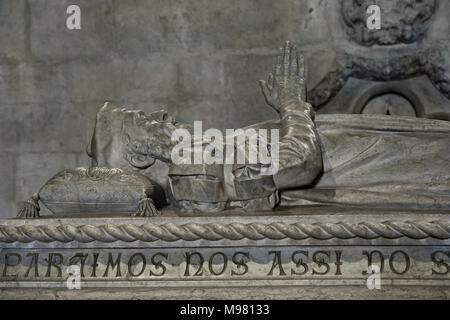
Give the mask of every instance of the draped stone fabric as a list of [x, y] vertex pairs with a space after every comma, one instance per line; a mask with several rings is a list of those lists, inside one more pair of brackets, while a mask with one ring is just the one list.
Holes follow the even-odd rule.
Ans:
[[[274, 170], [266, 170], [268, 165], [261, 162], [252, 163], [246, 161], [242, 164], [224, 164], [214, 165], [172, 164], [169, 171], [171, 193], [177, 201], [177, 205], [185, 211], [198, 211], [203, 212], [220, 211], [227, 207], [238, 207], [251, 211], [272, 209], [279, 203], [278, 190], [310, 184], [322, 169], [321, 151], [317, 132], [313, 121], [314, 112], [310, 104], [297, 102], [283, 105], [280, 111], [280, 120], [257, 124], [244, 130], [241, 134], [250, 129], [276, 129], [281, 132], [279, 139], [276, 143], [279, 150], [278, 159], [270, 158], [272, 162], [277, 161], [279, 165], [271, 167]], [[257, 135], [257, 145], [270, 153], [274, 146], [273, 140]], [[243, 139], [245, 154], [249, 156], [249, 147]]]
[[282, 192], [282, 205], [333, 204], [386, 208], [432, 209], [450, 209], [450, 122], [426, 119], [395, 116], [353, 115], [317, 115], [315, 121], [320, 138], [323, 162], [323, 171], [312, 185], [294, 190]]

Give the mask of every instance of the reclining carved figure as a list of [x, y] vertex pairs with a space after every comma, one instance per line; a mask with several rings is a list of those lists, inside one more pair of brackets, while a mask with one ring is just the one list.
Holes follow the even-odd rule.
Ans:
[[[141, 111], [125, 109], [106, 103], [97, 115], [95, 131], [87, 152], [93, 160], [93, 165], [101, 166], [138, 168], [163, 186], [172, 205], [186, 211], [197, 212], [213, 212], [235, 207], [251, 210], [269, 210], [280, 204], [285, 205], [334, 204], [369, 207], [423, 209], [450, 209], [450, 122], [417, 118], [376, 115], [315, 115], [312, 106], [306, 102], [306, 89], [303, 58], [297, 54], [296, 48], [287, 42], [278, 55], [274, 70], [267, 82], [260, 81], [262, 91], [268, 104], [280, 114], [279, 119], [253, 125], [249, 128], [279, 129], [279, 170], [273, 174], [264, 174], [264, 164], [227, 165], [211, 164], [176, 164], [171, 161], [171, 152], [176, 143], [170, 138], [176, 129], [189, 127], [178, 123], [164, 111], [147, 114]], [[272, 149], [269, 141], [258, 141], [267, 144], [267, 150]]]

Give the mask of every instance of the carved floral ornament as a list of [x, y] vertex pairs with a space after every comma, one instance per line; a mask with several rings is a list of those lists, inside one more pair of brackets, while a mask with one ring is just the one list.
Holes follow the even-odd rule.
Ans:
[[[352, 41], [364, 46], [381, 45], [389, 45], [414, 42], [424, 37], [431, 19], [436, 9], [436, 0], [343, 0], [342, 5], [342, 14], [345, 24], [346, 32]], [[367, 17], [366, 8], [375, 4], [381, 9], [382, 18], [381, 23], [381, 29], [377, 30], [369, 30], [366, 26], [366, 21]]]
[[[444, 43], [437, 44], [419, 51], [413, 48], [409, 49], [396, 50], [394, 45], [410, 44], [424, 38], [437, 6], [437, 0], [342, 0], [341, 12], [347, 34], [350, 39], [359, 45], [369, 47], [375, 45], [381, 46], [380, 50], [384, 48], [389, 51], [381, 58], [375, 58], [368, 56], [351, 54], [347, 52], [337, 52], [334, 68], [321, 80], [317, 86], [308, 92], [308, 101], [317, 109], [332, 99], [340, 91], [350, 77], [364, 80], [381, 81], [403, 80], [423, 75], [427, 76], [431, 82], [446, 98], [450, 99], [450, 63], [448, 59], [448, 45]], [[366, 26], [367, 18], [366, 9], [371, 5], [377, 5], [381, 11], [381, 28], [371, 30]]]

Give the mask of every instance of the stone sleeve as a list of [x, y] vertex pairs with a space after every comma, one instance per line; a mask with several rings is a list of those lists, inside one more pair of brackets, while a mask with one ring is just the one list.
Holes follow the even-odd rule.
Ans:
[[276, 186], [278, 190], [304, 186], [311, 184], [321, 172], [322, 168], [322, 157], [318, 134], [314, 122], [314, 111], [312, 106], [308, 103], [294, 101], [283, 105], [280, 109], [280, 119], [279, 164], [278, 170], [273, 177]]

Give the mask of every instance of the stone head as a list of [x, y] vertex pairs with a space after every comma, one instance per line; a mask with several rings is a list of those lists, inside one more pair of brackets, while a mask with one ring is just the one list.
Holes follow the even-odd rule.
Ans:
[[87, 149], [88, 154], [92, 159], [93, 165], [117, 167], [132, 167], [144, 169], [152, 165], [156, 160], [160, 160], [164, 162], [170, 162], [171, 151], [174, 144], [171, 137], [174, 130], [180, 127], [170, 115], [163, 110], [151, 113], [146, 113], [139, 110], [130, 110], [117, 107], [107, 101], [97, 114], [94, 132], [91, 142]]

